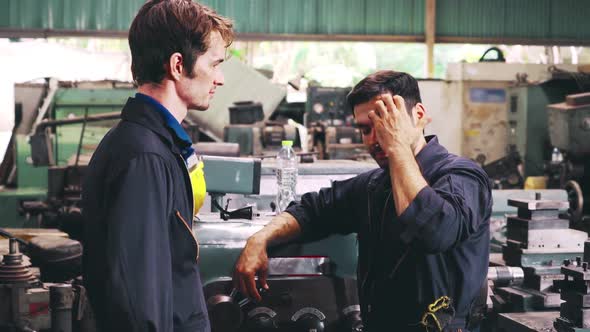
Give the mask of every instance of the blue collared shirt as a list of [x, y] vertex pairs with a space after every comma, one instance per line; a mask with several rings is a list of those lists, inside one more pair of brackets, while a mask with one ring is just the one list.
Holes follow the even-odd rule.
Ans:
[[160, 113], [164, 120], [169, 130], [173, 133], [175, 140], [176, 145], [178, 146], [185, 161], [185, 163], [192, 154], [193, 156], [194, 150], [192, 147], [192, 142], [190, 138], [184, 129], [176, 119], [170, 112], [170, 111], [159, 102], [152, 97], [141, 93], [136, 93], [135, 98], [139, 99], [152, 105]]

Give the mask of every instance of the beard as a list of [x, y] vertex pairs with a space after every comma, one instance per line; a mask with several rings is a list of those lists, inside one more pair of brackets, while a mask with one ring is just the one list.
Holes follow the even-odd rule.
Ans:
[[379, 144], [374, 144], [369, 147], [369, 153], [381, 168], [387, 168], [388, 166], [388, 159], [385, 153], [382, 149]]

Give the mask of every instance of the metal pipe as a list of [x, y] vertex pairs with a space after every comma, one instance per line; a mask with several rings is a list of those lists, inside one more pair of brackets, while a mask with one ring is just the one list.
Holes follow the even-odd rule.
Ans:
[[9, 254], [15, 254], [19, 253], [18, 243], [16, 239], [14, 238], [10, 238], [9, 241]]
[[[106, 113], [84, 116], [86, 117], [75, 117], [64, 119], [55, 120], [51, 120], [41, 121], [36, 128], [36, 132], [40, 132], [48, 127], [52, 127], [60, 125], [74, 124], [88, 122], [94, 122], [99, 121], [120, 119], [121, 113], [119, 112], [109, 112], [111, 113]], [[121, 107], [121, 105], [108, 105], [115, 107]], [[104, 105], [100, 105], [101, 107]]]
[[28, 242], [19, 238], [17, 238], [11, 233], [2, 228], [0, 228], [0, 236], [2, 236], [6, 238], [13, 238], [19, 243], [25, 246], [28, 246], [29, 244]]
[[49, 78], [47, 81], [47, 93], [40, 108], [39, 109], [37, 117], [34, 123], [31, 132], [33, 133], [36, 131], [37, 127], [42, 121], [50, 107], [52, 103], [54, 97], [59, 87], [58, 80], [54, 78]]
[[84, 135], [86, 128], [87, 120], [88, 118], [89, 106], [85, 107], [84, 120], [82, 123], [82, 129], [80, 134], [79, 143], [77, 149], [75, 164], [75, 166], [78, 166], [79, 162], [80, 154], [81, 152]]
[[50, 299], [51, 321], [51, 332], [72, 332], [72, 310], [74, 298], [74, 293], [71, 284], [57, 284], [50, 287]]
[[489, 267], [487, 277], [489, 281], [494, 281], [497, 286], [512, 285], [519, 285], [523, 283], [524, 277], [524, 273], [523, 269], [519, 267], [505, 266], [498, 266], [494, 267]]

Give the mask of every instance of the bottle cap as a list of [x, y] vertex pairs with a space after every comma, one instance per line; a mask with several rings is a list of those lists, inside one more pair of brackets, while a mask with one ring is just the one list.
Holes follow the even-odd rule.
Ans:
[[293, 145], [293, 141], [291, 140], [283, 140], [282, 142], [282, 146], [285, 147], [292, 147]]

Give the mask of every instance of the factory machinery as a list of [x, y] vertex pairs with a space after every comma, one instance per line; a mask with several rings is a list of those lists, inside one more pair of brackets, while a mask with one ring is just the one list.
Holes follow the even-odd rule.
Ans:
[[[3, 189], [0, 193], [0, 208], [6, 210], [0, 223], [9, 239], [0, 241], [0, 252], [3, 262], [0, 266], [0, 331], [93, 331], [92, 313], [87, 303], [81, 278], [82, 230], [80, 203], [81, 189], [89, 154], [107, 131], [116, 123], [120, 109], [135, 90], [128, 86], [116, 87], [107, 83], [105, 88], [56, 85], [39, 94], [41, 109], [37, 112], [27, 111], [36, 108], [25, 105], [28, 98], [17, 98], [21, 115], [14, 132], [12, 144], [3, 165]], [[201, 244], [204, 290], [214, 331], [361, 331], [362, 325], [356, 289], [356, 240], [354, 236], [337, 236], [307, 244], [295, 244], [271, 249], [268, 283], [271, 287], [260, 303], [249, 302], [232, 289], [230, 278], [234, 263], [247, 238], [269, 221], [272, 215], [276, 179], [272, 161], [266, 161], [262, 167], [261, 159], [205, 157], [205, 172], [210, 196], [194, 224], [194, 231]], [[298, 192], [314, 190], [373, 168], [374, 164], [346, 161], [321, 162], [301, 165]], [[67, 233], [44, 232], [46, 228], [58, 228]], [[27, 86], [24, 94], [29, 94], [32, 87]], [[222, 211], [206, 212], [208, 206], [215, 210]], [[31, 112], [45, 115], [32, 117]]]
[[[270, 289], [259, 303], [250, 302], [232, 289], [231, 270], [247, 238], [266, 224], [272, 217], [274, 166], [272, 162], [245, 158], [211, 157], [205, 156], [205, 169], [216, 169], [206, 175], [210, 196], [194, 225], [194, 231], [201, 243], [201, 263], [205, 295], [214, 331], [362, 331], [362, 323], [360, 319], [355, 276], [357, 247], [355, 235], [335, 236], [313, 243], [299, 243], [270, 249], [269, 283]], [[505, 257], [508, 266], [490, 267], [489, 278], [495, 283], [490, 292], [493, 300], [489, 306], [490, 312], [533, 310], [556, 307], [559, 295], [546, 287], [553, 280], [559, 280], [559, 266], [556, 262], [557, 273], [550, 263], [567, 257], [572, 260], [582, 252], [579, 245], [586, 237], [582, 232], [568, 229], [565, 221], [550, 229], [546, 228], [567, 205], [565, 192], [557, 190], [540, 190], [541, 196], [557, 200], [535, 200], [535, 191], [493, 191], [495, 201], [505, 203], [494, 205], [494, 219], [517, 211], [517, 215], [508, 219], [509, 237]], [[11, 289], [10, 297], [16, 299], [2, 303], [0, 320], [15, 331], [42, 330], [64, 322], [64, 318], [52, 318], [51, 287], [58, 287], [67, 301], [55, 314], [63, 312], [73, 331], [88, 331], [88, 307], [83, 297], [84, 291], [76, 277], [79, 273], [81, 247], [78, 241], [66, 239], [48, 241], [48, 236], [39, 236], [21, 244], [35, 266], [42, 267], [36, 274], [44, 283], [35, 280], [26, 273], [28, 281], [17, 288], [11, 280], [3, 290]], [[301, 166], [298, 194], [329, 185], [330, 181], [344, 179], [374, 167], [374, 165], [350, 161], [320, 161]], [[13, 239], [2, 268], [25, 270], [25, 265], [17, 263], [18, 247]], [[79, 188], [79, 173], [71, 177], [64, 171], [63, 187]], [[548, 233], [565, 238], [575, 238], [580, 241], [544, 242], [542, 234]], [[17, 303], [24, 303], [24, 310], [16, 311]], [[524, 294], [521, 299], [511, 295], [519, 291]], [[63, 198], [55, 196], [52, 201], [67, 202]], [[68, 216], [72, 219], [80, 218], [77, 212]], [[543, 302], [543, 296], [552, 296], [550, 300]], [[534, 250], [547, 246], [547, 250]], [[209, 207], [214, 212], [203, 211]], [[211, 200], [215, 200], [221, 204], [213, 204]], [[560, 252], [555, 246], [563, 247]]]
[[229, 125], [224, 127], [224, 142], [239, 143], [239, 156], [274, 156], [281, 146], [281, 141], [286, 139], [294, 141], [294, 147], [304, 155], [315, 155], [316, 159], [339, 159], [364, 160], [370, 158], [362, 143], [360, 132], [355, 126], [351, 108], [347, 105], [346, 96], [350, 92], [350, 88], [341, 88], [312, 86], [307, 89], [307, 103], [282, 103], [269, 118], [265, 119], [261, 103], [254, 102], [237, 102], [229, 107], [230, 117]]
[[[247, 238], [266, 224], [273, 215], [271, 208], [275, 196], [270, 184], [274, 181], [274, 163], [245, 158], [204, 157], [205, 169], [214, 168], [217, 172], [206, 176], [211, 196], [203, 208], [218, 211], [200, 213], [193, 229], [200, 242], [202, 274], [206, 299], [214, 331], [361, 331], [355, 275], [357, 249], [355, 236], [334, 236], [314, 243], [299, 243], [270, 249], [269, 283], [270, 289], [259, 303], [250, 302], [232, 289], [231, 270]], [[510, 317], [508, 312], [521, 311], [536, 313], [540, 310], [551, 310], [554, 315], [559, 307], [560, 295], [552, 285], [553, 280], [563, 280], [564, 276], [560, 272], [560, 261], [567, 259], [573, 261], [582, 254], [585, 233], [567, 228], [567, 220], [559, 220], [557, 215], [567, 207], [565, 191], [543, 189], [539, 198], [534, 191], [493, 191], [496, 204], [493, 211], [494, 219], [517, 212], [508, 218], [508, 238], [504, 254], [505, 264], [491, 267], [488, 275], [491, 283], [488, 322], [491, 331], [501, 326], [504, 315]], [[24, 272], [28, 282], [17, 286], [10, 281], [2, 288], [15, 300], [2, 303], [0, 320], [15, 331], [42, 330], [65, 321], [52, 318], [51, 287], [58, 287], [67, 301], [57, 313], [65, 312], [66, 321], [71, 321], [72, 331], [86, 331], [88, 311], [79, 278], [74, 278], [79, 274], [81, 246], [78, 241], [65, 238], [49, 242], [49, 236], [38, 236], [20, 245], [30, 255], [33, 266], [41, 266], [40, 272]], [[340, 180], [374, 167], [369, 163], [324, 161], [301, 166], [298, 194], [328, 184], [332, 180]], [[12, 240], [2, 268], [24, 270], [28, 264], [14, 264], [20, 261], [16, 241]], [[15, 311], [17, 303], [21, 303], [24, 310]], [[75, 181], [78, 177], [69, 178], [64, 176], [65, 181]], [[41, 279], [42, 283], [30, 276], [31, 273]], [[217, 200], [222, 204], [212, 204], [211, 199]], [[74, 187], [72, 182], [66, 182], [68, 187]], [[74, 213], [71, 218], [80, 217]]]
[[[501, 331], [590, 331], [590, 316], [585, 315], [589, 308], [585, 300], [587, 293], [585, 272], [588, 264], [588, 244], [587, 206], [583, 203], [589, 187], [587, 157], [589, 153], [587, 141], [590, 137], [586, 124], [590, 118], [590, 104], [589, 93], [564, 96], [565, 102], [547, 106], [548, 110], [547, 128], [551, 143], [555, 147], [553, 159], [546, 163], [545, 171], [549, 177], [548, 186], [565, 188], [567, 195], [566, 199], [554, 200], [539, 196], [534, 200], [509, 200], [508, 204], [518, 208], [517, 214], [507, 218], [505, 242], [502, 246], [502, 259], [495, 262], [501, 265], [510, 266], [509, 272], [502, 275], [511, 276], [494, 287], [492, 299], [493, 311], [497, 315], [496, 328]], [[520, 140], [521, 149], [533, 150], [538, 148], [525, 144]], [[533, 154], [537, 159], [542, 160], [541, 155]]]
[[[261, 185], [274, 180], [274, 165], [266, 163], [263, 168], [260, 159], [217, 157], [204, 156], [205, 174], [211, 196], [205, 208], [218, 211], [200, 213], [195, 221], [193, 230], [199, 239], [204, 290], [213, 331], [362, 331], [355, 276], [356, 240], [355, 236], [335, 236], [312, 243], [299, 243], [270, 249], [269, 284], [271, 289], [264, 293], [262, 301], [258, 303], [249, 302], [233, 289], [230, 276], [235, 262], [247, 238], [266, 224], [274, 213], [270, 210], [273, 194], [261, 189]], [[37, 236], [28, 241], [21, 241], [21, 246], [31, 258], [32, 265], [41, 267], [35, 278], [30, 266], [20, 253], [17, 241], [11, 238], [9, 250], [4, 253], [4, 262], [0, 267], [0, 283], [8, 301], [0, 302], [0, 324], [9, 331], [41, 330], [58, 327], [64, 331], [87, 331], [91, 325], [91, 314], [85, 300], [83, 287], [79, 277], [81, 263], [67, 258], [73, 255], [79, 259], [81, 251], [80, 242], [65, 238], [56, 241], [56, 236]], [[325, 186], [332, 180], [340, 180], [369, 169], [375, 165], [351, 162], [337, 165], [321, 163], [303, 166], [301, 170], [300, 185], [304, 188], [320, 185]], [[71, 169], [57, 168], [52, 174], [59, 170], [65, 188], [79, 188], [81, 172], [71, 173]], [[62, 211], [74, 211], [75, 200], [64, 198], [65, 191], [56, 191], [60, 196], [53, 196], [51, 201], [72, 205]], [[249, 203], [237, 210], [224, 203], [240, 196], [244, 198], [239, 205], [250, 199], [259, 200], [257, 204]], [[50, 215], [55, 212], [48, 204], [45, 210], [38, 209], [38, 213]], [[54, 290], [65, 294], [63, 300], [52, 299]], [[80, 223], [80, 215], [77, 211], [66, 216]], [[222, 209], [211, 200], [223, 203]], [[67, 196], [72, 198], [72, 191], [68, 191]], [[63, 311], [65, 315], [53, 317]], [[78, 171], [83, 170], [83, 166], [77, 166]], [[209, 168], [217, 171], [206, 173]]]
[[[81, 187], [89, 155], [103, 136], [118, 121], [118, 113], [126, 101], [135, 92], [132, 86], [111, 82], [96, 84], [70, 84], [49, 80], [46, 84], [17, 86], [16, 122], [12, 140], [0, 171], [3, 187], [0, 191], [0, 208], [4, 210], [0, 226], [9, 231], [4, 236], [12, 239], [0, 242], [0, 252], [4, 258], [0, 282], [9, 301], [0, 301], [0, 330], [19, 331], [58, 329], [90, 331], [92, 316], [85, 301], [83, 283], [80, 279], [82, 250]], [[269, 285], [271, 289], [258, 304], [250, 303], [232, 290], [229, 278], [235, 261], [247, 238], [269, 221], [274, 209], [275, 184], [274, 165], [268, 160], [262, 168], [260, 159], [244, 159], [206, 157], [204, 163], [210, 197], [206, 203], [214, 210], [224, 206], [221, 212], [199, 214], [194, 230], [200, 240], [205, 291], [214, 331], [280, 330], [355, 331], [362, 329], [356, 292], [356, 240], [355, 236], [333, 237], [311, 244], [297, 244], [271, 249]], [[300, 193], [329, 185], [331, 181], [344, 179], [376, 167], [373, 163], [336, 161], [301, 165], [298, 189]], [[231, 122], [251, 122], [260, 119], [260, 106], [255, 103], [240, 103], [230, 109]], [[207, 141], [206, 129], [208, 122], [184, 126], [195, 141]], [[71, 318], [55, 318], [51, 316], [59, 307], [52, 307], [51, 291], [57, 288], [66, 300], [55, 300]], [[39, 233], [39, 228], [58, 228], [64, 232], [59, 235]], [[235, 154], [234, 145], [217, 144], [224, 153]], [[280, 141], [284, 136], [269, 132], [267, 142]], [[196, 150], [207, 151], [207, 146], [200, 145]], [[13, 274], [17, 270], [29, 279]], [[64, 327], [64, 322], [71, 322], [71, 327]]]
[[[51, 99], [52, 119], [37, 122], [26, 130], [27, 135], [16, 133], [14, 139], [13, 161], [19, 172], [13, 176], [17, 187], [0, 192], [5, 219], [1, 221], [15, 239], [0, 242], [0, 252], [3, 256], [0, 272], [0, 290], [5, 301], [0, 301], [0, 331], [40, 331], [58, 327], [64, 331], [92, 331], [92, 314], [85, 300], [83, 283], [80, 279], [82, 246], [80, 241], [81, 213], [78, 205], [87, 157], [84, 152], [91, 149], [114, 122], [112, 112], [119, 110], [133, 90], [128, 88], [110, 89], [105, 91], [70, 88], [56, 91]], [[332, 237], [312, 243], [299, 243], [270, 249], [269, 289], [260, 303], [249, 302], [231, 287], [231, 270], [247, 238], [266, 224], [273, 216], [276, 185], [273, 160], [254, 158], [210, 157], [204, 157], [206, 179], [210, 195], [194, 224], [194, 231], [201, 244], [201, 261], [204, 290], [214, 331], [362, 331], [356, 289], [356, 239], [354, 235]], [[587, 233], [569, 228], [577, 197], [563, 190], [493, 190], [492, 253], [489, 272], [488, 309], [484, 321], [483, 331], [586, 331], [585, 314], [588, 309], [585, 265], [590, 259], [584, 251]], [[376, 167], [373, 163], [338, 160], [319, 160], [313, 163], [301, 164], [297, 195], [329, 185], [331, 181], [342, 180]], [[588, 109], [582, 104], [556, 114], [574, 124], [558, 132], [581, 143], [579, 136], [586, 133], [577, 118]], [[33, 237], [22, 227], [59, 227], [70, 236], [38, 233]], [[556, 145], [564, 151], [564, 160], [580, 161], [586, 152], [572, 149], [572, 145]], [[316, 122], [340, 125], [334, 114]], [[248, 122], [257, 117], [235, 120]], [[550, 118], [549, 124], [562, 123]], [[235, 117], [245, 116], [247, 113], [236, 113]], [[349, 141], [338, 139], [340, 145]]]
[[[567, 228], [555, 229], [551, 228], [552, 222], [560, 202], [542, 201], [514, 201], [513, 203], [519, 206], [519, 216], [521, 210], [529, 210], [535, 216], [531, 219], [517, 221], [520, 223], [527, 222], [527, 232], [532, 244], [525, 249], [521, 242], [519, 247], [510, 248], [510, 244], [506, 246], [505, 258], [513, 255], [520, 256], [520, 263], [523, 267], [524, 273], [520, 269], [502, 268], [494, 276], [499, 284], [505, 284], [496, 288], [493, 297], [493, 311], [498, 314], [495, 328], [499, 331], [546, 331], [569, 332], [590, 332], [590, 274], [588, 270], [590, 258], [590, 241], [586, 240], [580, 244], [580, 239], [588, 237], [584, 234], [572, 233], [574, 241], [560, 240], [556, 237]], [[512, 216], [509, 222], [513, 229], [515, 220]], [[545, 219], [542, 215], [546, 213], [553, 216]], [[506, 262], [517, 266], [518, 262]], [[523, 230], [522, 224], [515, 227]], [[563, 248], [564, 241], [570, 242]], [[504, 311], [511, 311], [511, 313], [500, 313]], [[556, 235], [548, 235], [555, 231]], [[510, 240], [512, 244], [518, 241]], [[562, 262], [557, 261], [564, 258]]]
[[590, 142], [590, 93], [567, 95], [564, 102], [548, 105], [548, 113], [549, 135], [553, 146], [560, 150], [558, 156], [548, 164], [548, 172], [551, 184], [565, 188], [568, 192], [571, 208], [571, 219], [576, 227], [588, 231], [589, 229], [588, 221], [583, 217], [590, 214], [590, 205], [583, 202], [589, 202], [590, 196]]

